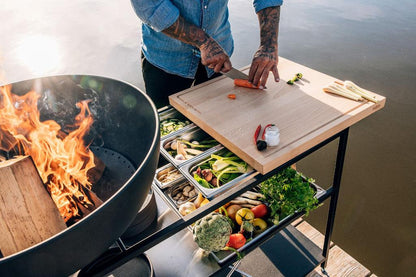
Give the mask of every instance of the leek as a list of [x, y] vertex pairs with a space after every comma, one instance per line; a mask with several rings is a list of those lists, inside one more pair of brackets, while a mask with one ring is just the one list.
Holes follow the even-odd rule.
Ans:
[[366, 99], [375, 103], [379, 102], [375, 99], [375, 97], [371, 95], [365, 90], [361, 88], [353, 82], [346, 80], [344, 83], [344, 87], [349, 90], [361, 96]]

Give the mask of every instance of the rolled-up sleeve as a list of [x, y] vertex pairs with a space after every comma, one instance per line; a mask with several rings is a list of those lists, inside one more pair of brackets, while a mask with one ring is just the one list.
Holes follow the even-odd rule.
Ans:
[[257, 13], [261, 10], [269, 7], [276, 6], [280, 6], [283, 4], [283, 0], [254, 0], [253, 3], [254, 9], [255, 7], [255, 12]]
[[160, 32], [170, 26], [178, 19], [179, 15], [179, 10], [171, 1], [167, 0], [131, 0], [132, 5], [137, 15], [141, 20], [144, 23], [152, 27], [156, 31]]

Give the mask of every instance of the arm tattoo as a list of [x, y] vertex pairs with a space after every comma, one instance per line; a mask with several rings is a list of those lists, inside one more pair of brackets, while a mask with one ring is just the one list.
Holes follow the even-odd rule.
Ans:
[[162, 31], [165, 34], [171, 37], [179, 40], [185, 43], [198, 47], [200, 47], [209, 40], [209, 36], [200, 28], [186, 21], [180, 16], [175, 23], [174, 23], [169, 27]]
[[224, 53], [224, 51], [219, 44], [200, 28], [186, 21], [183, 17], [179, 17], [178, 20], [169, 27], [162, 31], [165, 34], [171, 37], [179, 40], [183, 42], [199, 48], [200, 49], [206, 49], [209, 51], [206, 51], [207, 55], [204, 59], [209, 59], [217, 55], [220, 55]]
[[263, 49], [263, 55], [275, 60], [276, 58], [275, 53], [277, 49], [277, 41], [279, 24], [280, 16], [280, 6], [278, 7], [272, 7], [266, 8], [258, 12], [258, 16], [260, 27], [260, 43]]

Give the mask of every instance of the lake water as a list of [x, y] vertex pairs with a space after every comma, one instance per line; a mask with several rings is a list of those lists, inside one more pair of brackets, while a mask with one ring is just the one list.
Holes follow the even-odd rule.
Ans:
[[[387, 97], [386, 108], [351, 127], [333, 239], [340, 246], [378, 276], [416, 276], [416, 219], [416, 158], [416, 95], [414, 82], [416, 78], [416, 5], [414, 0], [391, 1], [381, 0], [294, 0], [285, 2], [282, 8], [279, 41], [279, 55], [343, 80], [351, 80], [364, 87]], [[0, 72], [4, 83], [46, 75], [71, 73], [101, 75], [123, 80], [144, 88], [139, 62], [139, 42], [140, 23], [128, 1], [114, 1], [82, 0], [62, 1], [42, 0], [38, 1], [20, 0], [10, 1], [0, 0]], [[236, 68], [248, 65], [258, 45], [258, 23], [249, 0], [231, 0], [229, 6], [233, 32], [235, 40], [235, 52], [231, 60]], [[335, 157], [336, 143], [332, 144], [300, 162], [298, 168], [307, 175], [316, 179], [318, 184], [325, 187], [331, 183]], [[309, 215], [308, 221], [323, 232], [326, 205]]]

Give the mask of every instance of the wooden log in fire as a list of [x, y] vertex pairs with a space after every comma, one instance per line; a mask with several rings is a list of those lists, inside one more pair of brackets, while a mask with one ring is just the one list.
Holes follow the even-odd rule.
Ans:
[[46, 189], [31, 158], [27, 155], [0, 162], [0, 247], [1, 253], [5, 256], [15, 253], [40, 242], [65, 229], [66, 225], [57, 208]]
[[102, 176], [106, 167], [106, 165], [101, 161], [103, 160], [99, 159], [95, 154], [94, 156], [94, 161], [95, 167], [91, 168], [87, 173], [88, 179], [91, 183], [93, 186], [98, 183]]

